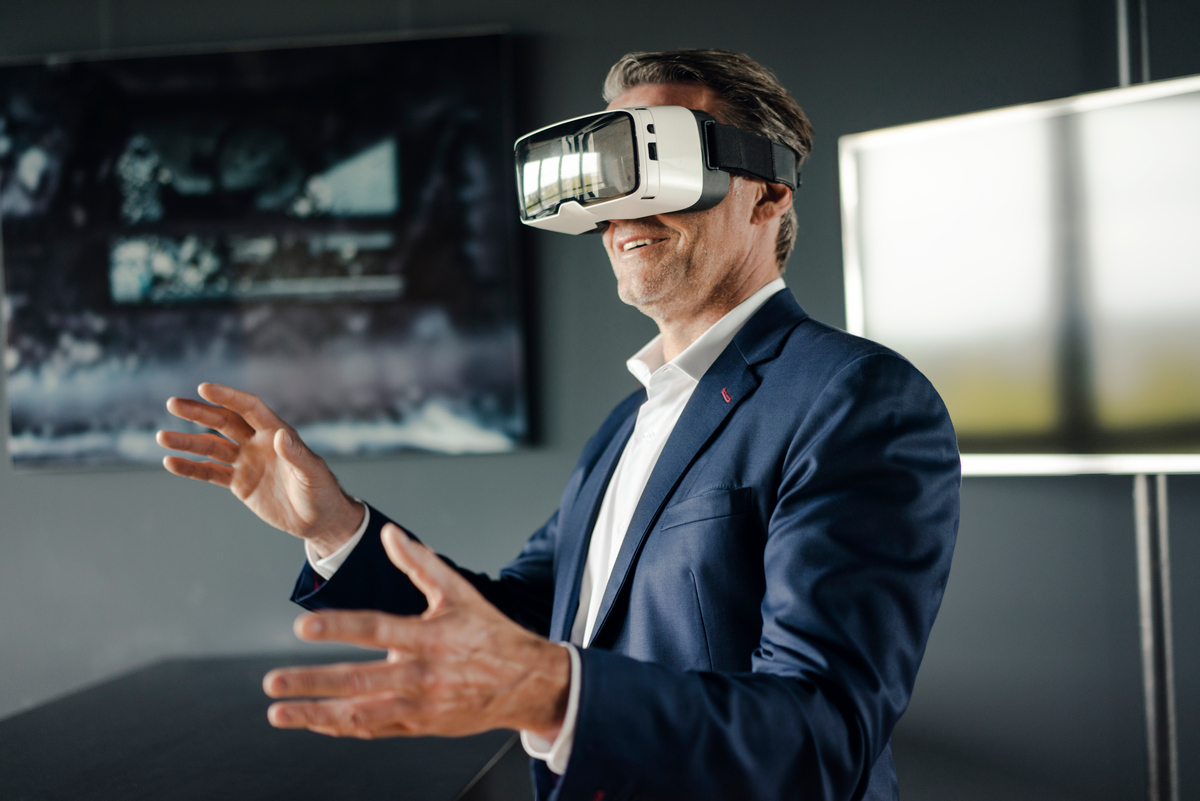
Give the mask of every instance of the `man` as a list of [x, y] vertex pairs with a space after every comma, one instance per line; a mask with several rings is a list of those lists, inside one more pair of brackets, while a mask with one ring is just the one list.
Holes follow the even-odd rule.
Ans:
[[[292, 599], [315, 611], [297, 619], [297, 636], [388, 648], [386, 662], [275, 670], [263, 682], [272, 697], [322, 699], [276, 703], [268, 714], [273, 725], [352, 736], [457, 735], [504, 727], [522, 731], [540, 799], [897, 798], [888, 738], [907, 701], [947, 577], [958, 518], [958, 455], [950, 422], [936, 393], [913, 367], [891, 351], [813, 321], [800, 309], [780, 277], [796, 233], [788, 185], [737, 174], [720, 204], [706, 210], [610, 220], [603, 237], [622, 298], [655, 320], [661, 333], [629, 362], [645, 388], [619, 404], [585, 448], [554, 515], [496, 580], [453, 567], [382, 516], [346, 495], [328, 469], [259, 399], [229, 388], [202, 384], [204, 403], [172, 398], [169, 410], [226, 436], [160, 433], [160, 444], [217, 460], [165, 459], [169, 471], [228, 487], [264, 520], [305, 540], [308, 558]], [[614, 66], [605, 87], [610, 108], [682, 106], [787, 145], [803, 159], [812, 133], [799, 107], [769, 72], [746, 57], [714, 50], [629, 55]]]

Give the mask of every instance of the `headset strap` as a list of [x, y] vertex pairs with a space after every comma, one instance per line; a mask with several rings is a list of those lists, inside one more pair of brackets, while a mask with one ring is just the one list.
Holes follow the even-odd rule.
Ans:
[[707, 144], [708, 168], [749, 175], [767, 181], [786, 185], [794, 190], [800, 186], [801, 178], [798, 168], [798, 154], [789, 147], [736, 127], [706, 120], [704, 124]]

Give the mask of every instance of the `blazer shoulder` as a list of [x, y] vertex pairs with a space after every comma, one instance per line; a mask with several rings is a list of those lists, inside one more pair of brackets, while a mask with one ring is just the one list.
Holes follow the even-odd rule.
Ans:
[[895, 360], [903, 364], [905, 368], [919, 372], [903, 355], [877, 342], [853, 334], [806, 316], [790, 333], [780, 353], [780, 358], [786, 362], [799, 360], [811, 364], [821, 364], [830, 375], [841, 372], [845, 367], [861, 360], [875, 357], [887, 361]]
[[845, 409], [855, 406], [863, 409], [870, 408], [885, 414], [917, 412], [930, 415], [927, 425], [944, 430], [953, 438], [953, 429], [948, 410], [937, 389], [922, 372], [901, 354], [879, 343], [849, 333], [807, 317], [792, 330], [777, 359], [758, 366], [766, 386], [774, 386], [773, 396], [809, 400], [795, 405], [797, 411], [821, 409], [823, 415], [829, 412], [828, 404]]
[[897, 358], [909, 365], [902, 356], [880, 344], [851, 334], [810, 317], [798, 303], [791, 291], [784, 289], [772, 296], [751, 318], [733, 340], [748, 365], [754, 366], [782, 359], [783, 363], [796, 362], [810, 378], [813, 368], [818, 366], [833, 373], [861, 358], [875, 355]]

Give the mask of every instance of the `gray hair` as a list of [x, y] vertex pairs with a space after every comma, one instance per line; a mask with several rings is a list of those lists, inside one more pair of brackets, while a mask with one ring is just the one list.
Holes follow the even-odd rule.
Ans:
[[[607, 103], [626, 91], [640, 85], [690, 82], [703, 84], [715, 90], [720, 100], [719, 116], [721, 121], [785, 144], [797, 151], [801, 164], [812, 149], [813, 129], [800, 106], [771, 71], [745, 55], [723, 50], [699, 49], [627, 54], [611, 68], [605, 81], [603, 95]], [[782, 273], [794, 247], [798, 225], [795, 209], [789, 208], [782, 218], [776, 243], [776, 261]]]

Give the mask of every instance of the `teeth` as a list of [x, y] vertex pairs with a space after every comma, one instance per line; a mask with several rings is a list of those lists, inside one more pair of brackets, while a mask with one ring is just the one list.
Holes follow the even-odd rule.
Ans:
[[657, 240], [651, 239], [638, 239], [640, 240], [635, 240], [625, 243], [623, 250], [626, 252], [635, 248], [652, 244]]

